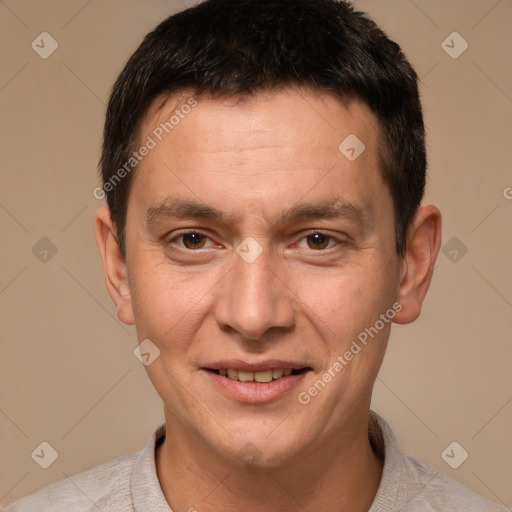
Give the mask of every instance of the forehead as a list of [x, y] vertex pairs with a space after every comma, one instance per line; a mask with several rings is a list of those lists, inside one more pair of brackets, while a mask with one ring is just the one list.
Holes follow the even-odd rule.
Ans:
[[288, 88], [247, 97], [226, 96], [215, 98], [204, 96], [194, 97], [191, 92], [183, 91], [178, 95], [162, 95], [153, 102], [142, 123], [139, 132], [139, 146], [150, 138], [155, 145], [138, 165], [132, 188], [147, 202], [157, 203], [176, 193], [202, 199], [207, 194], [211, 202], [226, 205], [225, 201], [233, 202], [233, 194], [244, 195], [247, 205], [279, 200], [277, 195], [287, 193], [281, 204], [291, 204], [306, 192], [323, 194], [327, 191], [345, 196], [353, 203], [364, 203], [369, 196], [385, 189], [378, 170], [378, 125], [376, 117], [364, 102], [355, 98], [343, 101], [329, 93]]
[[[248, 95], [226, 95], [215, 97], [205, 94], [197, 96], [193, 91], [183, 90], [173, 94], [165, 93], [157, 96], [145, 113], [138, 134], [139, 140], [149, 134], [153, 134], [157, 138], [169, 139], [180, 134], [178, 128], [186, 122], [188, 137], [193, 130], [197, 136], [210, 135], [202, 141], [205, 149], [211, 144], [216, 145], [229, 143], [228, 139], [220, 139], [227, 134], [234, 145], [239, 142], [233, 137], [235, 130], [242, 131], [245, 142], [249, 147], [251, 140], [262, 138], [265, 134], [282, 139], [289, 139], [293, 136], [297, 140], [306, 139], [313, 144], [323, 140], [332, 147], [349, 127], [355, 131], [371, 145], [378, 130], [378, 120], [366, 103], [355, 96], [342, 98], [325, 91], [298, 88], [289, 86], [272, 91], [265, 91]], [[279, 124], [286, 124], [287, 131], [279, 131]], [[215, 125], [215, 132], [211, 132], [212, 124]], [[229, 150], [231, 146], [227, 145], [224, 149]]]

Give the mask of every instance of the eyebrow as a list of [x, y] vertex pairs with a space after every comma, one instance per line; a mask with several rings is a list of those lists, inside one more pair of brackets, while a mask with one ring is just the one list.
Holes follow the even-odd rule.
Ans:
[[223, 223], [228, 223], [236, 221], [236, 216], [227, 215], [219, 210], [203, 203], [187, 199], [167, 197], [161, 204], [149, 208], [146, 213], [146, 220], [148, 224], [152, 224], [168, 218], [175, 218], [180, 219], [193, 218], [217, 221]]
[[[338, 196], [328, 201], [317, 203], [299, 203], [293, 206], [290, 210], [279, 215], [274, 221], [276, 225], [312, 220], [345, 218], [362, 226], [368, 225], [370, 218], [369, 210], [356, 205], [341, 197]], [[184, 219], [191, 218], [208, 220], [226, 224], [235, 223], [240, 219], [239, 215], [229, 215], [207, 204], [193, 200], [180, 198], [167, 197], [163, 202], [156, 206], [150, 207], [146, 213], [146, 223], [153, 224], [168, 219]]]

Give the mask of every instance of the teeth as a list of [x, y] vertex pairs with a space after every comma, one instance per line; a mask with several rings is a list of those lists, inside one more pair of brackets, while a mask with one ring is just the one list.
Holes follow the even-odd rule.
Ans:
[[241, 382], [251, 382], [255, 381], [261, 383], [267, 383], [292, 374], [292, 368], [281, 369], [277, 368], [256, 372], [232, 369], [219, 369], [219, 374], [222, 376], [226, 376], [233, 380], [237, 380]]
[[273, 369], [273, 378], [276, 379], [283, 377], [284, 371], [283, 369]]
[[242, 382], [249, 382], [254, 380], [254, 372], [245, 371], [239, 370], [238, 373], [238, 380]]
[[271, 382], [273, 378], [273, 374], [272, 370], [266, 370], [268, 371], [255, 372], [254, 375], [255, 380], [260, 383]]

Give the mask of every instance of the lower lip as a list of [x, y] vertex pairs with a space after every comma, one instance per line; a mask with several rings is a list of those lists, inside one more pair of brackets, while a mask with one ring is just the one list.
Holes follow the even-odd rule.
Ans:
[[214, 384], [225, 396], [233, 400], [244, 403], [261, 403], [270, 402], [278, 399], [294, 388], [298, 386], [308, 372], [304, 372], [279, 378], [267, 383], [259, 383], [255, 381], [249, 382], [242, 382], [228, 378], [207, 370], [204, 371]]

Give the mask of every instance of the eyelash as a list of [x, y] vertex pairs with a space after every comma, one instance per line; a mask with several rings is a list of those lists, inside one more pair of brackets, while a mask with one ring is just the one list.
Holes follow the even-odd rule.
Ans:
[[[329, 239], [329, 242], [334, 241], [338, 246], [346, 244], [347, 242], [326, 232], [318, 230], [315, 230], [308, 233], [301, 237], [300, 242], [310, 236], [317, 234], [321, 235]], [[172, 245], [175, 241], [188, 235], [195, 234], [200, 235], [206, 238], [211, 241], [210, 237], [199, 230], [190, 230], [186, 231], [183, 231], [177, 234], [171, 239], [170, 239], [164, 243], [167, 247]], [[311, 251], [317, 253], [326, 252], [335, 246], [328, 247], [321, 249], [315, 249], [307, 248]], [[196, 252], [201, 249], [205, 249], [203, 247], [196, 249], [189, 249], [183, 246], [180, 246], [180, 249], [189, 252]]]

